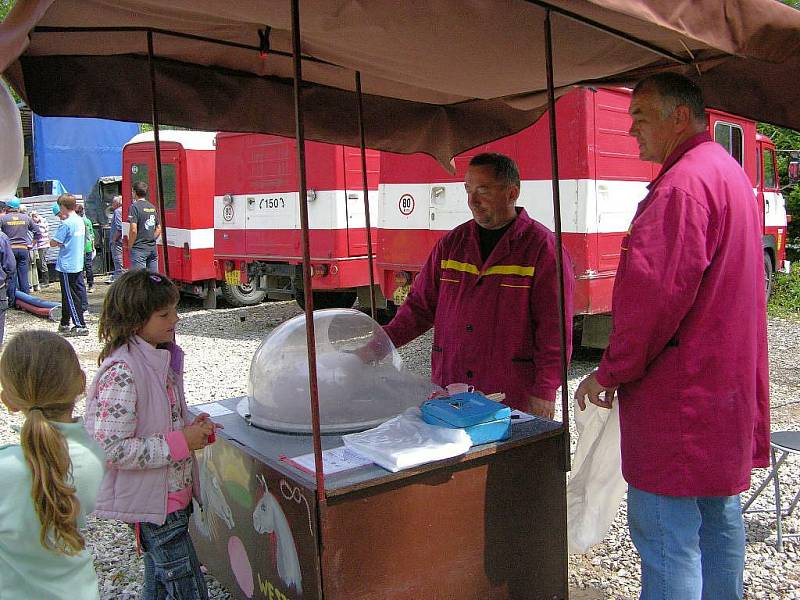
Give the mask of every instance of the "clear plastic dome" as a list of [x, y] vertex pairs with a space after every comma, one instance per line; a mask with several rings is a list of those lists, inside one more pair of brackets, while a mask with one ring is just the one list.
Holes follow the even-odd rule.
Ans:
[[[405, 369], [400, 355], [382, 328], [366, 314], [352, 309], [331, 309], [314, 311], [321, 432], [326, 433], [340, 433], [362, 430], [379, 424], [413, 406], [419, 405], [437, 386]], [[265, 337], [252, 359], [249, 381], [248, 400], [251, 424], [273, 430], [300, 433], [311, 433], [311, 419], [305, 315], [299, 315], [279, 326]]]

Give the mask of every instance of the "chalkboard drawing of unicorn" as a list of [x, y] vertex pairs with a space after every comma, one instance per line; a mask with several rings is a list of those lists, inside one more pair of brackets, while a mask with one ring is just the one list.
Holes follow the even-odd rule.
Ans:
[[234, 528], [234, 521], [231, 509], [222, 491], [220, 480], [216, 473], [216, 467], [213, 462], [213, 447], [209, 445], [202, 450], [202, 458], [198, 462], [200, 492], [202, 509], [193, 498], [193, 516], [196, 527], [199, 533], [208, 539], [217, 539], [221, 521], [230, 530]]
[[270, 492], [263, 474], [256, 476], [263, 490], [263, 495], [256, 505], [253, 515], [253, 521], [256, 532], [270, 535], [273, 562], [277, 564], [278, 575], [286, 586], [300, 592], [302, 591], [302, 577], [296, 547], [287, 518], [275, 497]]

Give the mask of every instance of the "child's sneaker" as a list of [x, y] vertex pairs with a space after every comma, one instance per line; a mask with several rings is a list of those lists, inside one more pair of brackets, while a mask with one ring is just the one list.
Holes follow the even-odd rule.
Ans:
[[87, 293], [93, 293], [94, 291], [94, 286], [89, 286], [87, 291], [89, 292]]
[[72, 330], [71, 329], [70, 325], [60, 325], [58, 328], [58, 333], [64, 334], [69, 332]]
[[88, 328], [84, 327], [75, 327], [70, 331], [72, 331], [72, 335], [77, 336], [88, 336], [89, 332]]

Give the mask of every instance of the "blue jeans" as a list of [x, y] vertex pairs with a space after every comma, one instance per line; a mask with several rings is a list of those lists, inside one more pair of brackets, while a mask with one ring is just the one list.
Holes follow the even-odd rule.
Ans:
[[160, 526], [143, 522], [140, 525], [141, 544], [144, 551], [145, 574], [141, 600], [208, 600], [208, 593], [205, 581], [188, 530], [189, 508], [169, 513], [164, 524]]
[[113, 269], [112, 280], [116, 280], [122, 273], [123, 267], [123, 246], [121, 241], [116, 242], [111, 242], [110, 246], [112, 251]]
[[156, 247], [154, 246], [150, 248], [141, 249], [137, 248], [133, 248], [130, 250], [131, 262], [131, 269], [145, 268], [153, 272], [158, 272], [158, 256]]
[[745, 544], [745, 534], [739, 496], [705, 497], [678, 497], [653, 494], [628, 486], [628, 521], [631, 537], [641, 557], [642, 569], [642, 600], [739, 600], [743, 598], [743, 579]]
[[9, 306], [15, 306], [16, 300], [15, 292], [18, 290], [27, 294], [30, 292], [28, 274], [30, 262], [30, 255], [28, 249], [16, 248], [12, 249], [16, 262], [17, 271], [10, 277], [8, 283], [8, 296]]

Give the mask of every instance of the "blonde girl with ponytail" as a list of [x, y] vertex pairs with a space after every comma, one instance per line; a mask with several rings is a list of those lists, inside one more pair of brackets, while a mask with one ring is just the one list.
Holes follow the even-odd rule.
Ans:
[[0, 362], [0, 398], [10, 412], [22, 412], [25, 418], [18, 445], [0, 446], [0, 478], [3, 488], [0, 498], [0, 599], [70, 600], [100, 598], [92, 558], [80, 529], [87, 514], [92, 511], [104, 471], [105, 458], [101, 449], [86, 432], [81, 419], [73, 417], [74, 404], [85, 389], [85, 377], [73, 347], [59, 335], [45, 331], [33, 330], [18, 334], [5, 346]]

